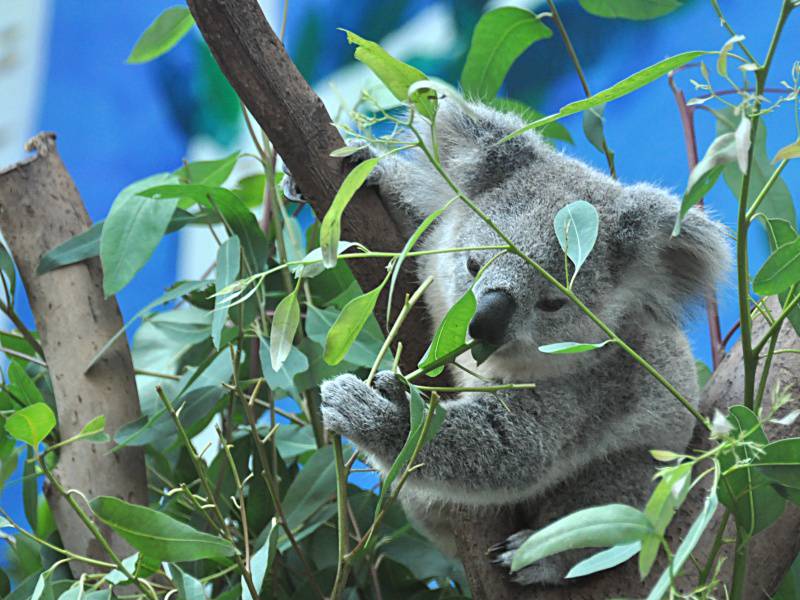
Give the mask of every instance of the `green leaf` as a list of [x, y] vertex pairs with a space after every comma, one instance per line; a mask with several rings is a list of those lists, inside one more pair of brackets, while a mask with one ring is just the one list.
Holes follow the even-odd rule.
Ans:
[[348, 204], [357, 191], [364, 183], [371, 172], [378, 163], [378, 158], [371, 158], [359, 164], [350, 172], [342, 183], [322, 221], [320, 232], [320, 244], [324, 267], [330, 268], [336, 265], [341, 233], [341, 221], [342, 215]]
[[796, 600], [800, 595], [800, 556], [797, 556], [781, 582], [779, 587], [776, 592], [770, 600]]
[[540, 346], [539, 345], [538, 351], [548, 354], [565, 354], [580, 353], [601, 348], [610, 343], [614, 340], [607, 340], [600, 343], [561, 342]]
[[285, 296], [276, 307], [270, 332], [270, 358], [273, 371], [279, 371], [288, 356], [293, 346], [294, 337], [300, 324], [300, 307], [297, 297], [297, 287], [293, 292]]
[[[477, 307], [476, 298], [471, 287], [448, 311], [439, 325], [426, 352], [420, 360], [418, 366], [423, 369], [465, 344], [468, 327]], [[432, 377], [436, 377], [444, 370], [443, 365], [426, 373]]]
[[523, 8], [509, 7], [502, 7], [484, 13], [473, 31], [471, 44], [461, 76], [461, 85], [466, 95], [485, 101], [494, 98], [514, 61], [535, 41], [551, 37], [553, 32], [532, 12]]
[[691, 554], [716, 511], [718, 503], [716, 494], [712, 492], [706, 499], [703, 509], [684, 538], [674, 556], [672, 563], [662, 574], [648, 596], [646, 600], [661, 600], [669, 589], [673, 574], [678, 575], [682, 567]]
[[182, 182], [193, 184], [198, 184], [216, 187], [221, 186], [228, 178], [232, 172], [240, 156], [241, 152], [237, 151], [229, 155], [220, 159], [207, 161], [196, 161], [185, 165], [173, 173], [178, 176]]
[[285, 462], [311, 451], [316, 450], [317, 446], [314, 436], [312, 428], [308, 426], [288, 424], [281, 424], [276, 433], [274, 439], [281, 457]]
[[799, 140], [783, 147], [778, 151], [773, 159], [773, 163], [784, 160], [789, 160], [797, 158], [800, 158], [800, 140]]
[[194, 577], [186, 573], [178, 566], [174, 564], [166, 565], [167, 569], [167, 573], [174, 584], [178, 592], [177, 597], [180, 600], [209, 600], [205, 592], [203, 583]]
[[17, 411], [6, 419], [5, 430], [16, 439], [34, 447], [38, 446], [54, 428], [56, 424], [56, 417], [48, 405], [42, 402], [38, 402]]
[[[762, 216], [760, 220], [764, 223], [769, 238], [770, 246], [773, 252], [781, 246], [797, 239], [798, 235], [793, 226], [787, 221], [783, 219], [769, 219]], [[788, 319], [796, 332], [800, 337], [800, 306], [796, 306], [788, 315]], [[778, 295], [781, 306], [784, 307], [789, 300], [787, 291]]]
[[[736, 519], [737, 527], [753, 535], [767, 528], [779, 518], [785, 507], [785, 501], [769, 484], [764, 474], [755, 469], [747, 468], [734, 471], [720, 478], [717, 490], [719, 501], [728, 508]], [[731, 406], [728, 419], [733, 426], [732, 435], [739, 435], [751, 431], [744, 441], [760, 445], [765, 445], [769, 442], [759, 423], [758, 417], [749, 409], [741, 405]], [[719, 456], [720, 465], [723, 471], [730, 469], [738, 461], [754, 461], [758, 455], [747, 445], [736, 446], [734, 451]]]
[[[307, 279], [313, 278], [324, 272], [326, 268], [323, 262], [322, 248], [316, 248], [302, 258], [302, 262], [307, 264], [296, 264], [289, 267], [295, 277], [301, 277]], [[337, 245], [336, 252], [337, 257], [351, 247], [356, 246], [363, 247], [354, 242], [344, 241], [339, 241]]]
[[27, 459], [24, 463], [23, 468], [23, 506], [25, 515], [33, 531], [38, 533], [39, 529], [38, 524], [38, 486], [35, 457], [32, 446], [27, 447]]
[[588, 558], [581, 561], [572, 567], [565, 577], [567, 579], [581, 577], [613, 568], [625, 562], [640, 552], [641, 544], [639, 541], [628, 544], [618, 545], [598, 553]]
[[682, 5], [678, 0], [579, 0], [582, 7], [588, 12], [596, 16], [607, 18], [621, 18], [635, 20], [646, 20], [658, 18], [675, 10]]
[[14, 262], [9, 252], [4, 244], [0, 243], [0, 271], [4, 274], [8, 281], [9, 298], [9, 302], [13, 303], [14, 294], [16, 285], [16, 272]]
[[328, 365], [336, 365], [344, 359], [374, 310], [378, 297], [385, 284], [385, 281], [373, 290], [357, 297], [347, 303], [328, 332], [325, 343], [324, 360]]
[[653, 525], [653, 533], [649, 534], [642, 540], [639, 561], [639, 568], [640, 576], [644, 579], [650, 572], [660, 550], [662, 537], [677, 510], [683, 502], [690, 488], [692, 463], [685, 463], [677, 466], [660, 471], [660, 481], [653, 491], [644, 510], [644, 514]]
[[20, 400], [26, 405], [32, 405], [37, 403], [44, 402], [43, 395], [26, 371], [18, 362], [14, 361], [9, 364], [7, 372], [10, 385], [8, 387], [9, 391], [13, 391], [16, 398]]
[[165, 178], [162, 174], [135, 183], [123, 189], [114, 201], [102, 228], [100, 243], [100, 256], [103, 267], [103, 289], [106, 297], [114, 294], [124, 287], [143, 266], [147, 262], [165, 233], [177, 206], [177, 199], [169, 198], [157, 200], [139, 195], [138, 192], [152, 186], [154, 178], [160, 181]]
[[[215, 289], [218, 291], [222, 290], [233, 283], [239, 275], [240, 269], [241, 246], [238, 236], [233, 235], [220, 245], [217, 252], [216, 274]], [[212, 318], [211, 333], [215, 348], [219, 349], [223, 329], [228, 317], [229, 307], [224, 296], [219, 295], [214, 298], [215, 304]]]
[[595, 244], [599, 228], [599, 219], [597, 211], [594, 206], [584, 200], [579, 200], [566, 205], [558, 211], [554, 218], [554, 227], [557, 238], [562, 249], [573, 263], [575, 269], [569, 284], [574, 280], [581, 267], [588, 257]]
[[229, 542], [217, 536], [201, 532], [159, 511], [126, 502], [115, 497], [100, 496], [90, 502], [91, 509], [101, 521], [110, 527], [141, 553], [154, 560], [172, 562], [216, 559], [233, 555], [235, 550]]
[[[342, 361], [355, 366], [371, 367], [379, 350], [383, 343], [384, 337], [376, 320], [371, 315], [353, 343]], [[340, 311], [333, 307], [322, 309], [316, 307], [308, 306], [305, 323], [306, 333], [309, 338], [324, 348], [329, 331], [338, 318]], [[388, 353], [380, 367], [384, 369], [391, 368], [392, 360]]]
[[282, 390], [288, 393], [296, 392], [295, 377], [306, 371], [309, 367], [308, 358], [299, 350], [292, 346], [287, 357], [282, 364], [280, 369], [276, 371], [272, 369], [270, 343], [266, 340], [262, 338], [260, 342], [259, 355], [263, 374], [270, 389], [274, 391]]
[[515, 553], [512, 561], [511, 570], [515, 572], [543, 558], [571, 549], [604, 547], [632, 543], [641, 540], [653, 531], [652, 525], [641, 511], [629, 506], [620, 504], [610, 504], [581, 510], [566, 516], [531, 535]]
[[194, 20], [188, 8], [181, 6], [175, 6], [165, 10], [153, 21], [141, 35], [127, 59], [127, 63], [136, 64], [148, 62], [166, 53], [177, 44], [194, 25]]
[[[501, 97], [497, 97], [490, 100], [486, 101], [487, 104], [503, 112], [516, 114], [527, 123], [531, 123], [545, 116], [542, 113], [524, 103], [514, 99]], [[562, 123], [554, 122], [542, 127], [538, 132], [545, 137], [562, 141], [572, 144], [575, 143], [569, 132]]]
[[[295, 532], [317, 511], [326, 504], [330, 503], [335, 496], [336, 477], [332, 446], [324, 446], [314, 453], [291, 483], [282, 503], [286, 508], [288, 525]], [[351, 448], [345, 448], [344, 457], [346, 461], [352, 454]]]
[[[261, 547], [251, 558], [249, 567], [254, 585], [257, 592], [261, 592], [266, 575], [269, 571], [271, 565], [277, 551], [277, 546], [278, 536], [280, 529], [275, 518], [273, 518], [268, 528], [265, 542]], [[242, 577], [241, 585], [242, 589], [241, 600], [258, 600], [252, 598], [249, 588]]]
[[800, 438], [787, 438], [770, 443], [763, 447], [763, 453], [756, 460], [757, 471], [773, 481], [789, 488], [800, 489]]
[[709, 147], [704, 156], [691, 171], [673, 232], [673, 237], [680, 233], [681, 222], [690, 209], [700, 201], [712, 188], [722, 173], [724, 166], [737, 160], [735, 132], [727, 132], [718, 136]]
[[[406, 102], [408, 98], [408, 89], [415, 82], [429, 79], [422, 71], [404, 63], [388, 54], [379, 44], [361, 37], [350, 31], [342, 29], [346, 34], [348, 43], [357, 45], [354, 57], [359, 61], [365, 64], [384, 84], [395, 97], [402, 102]], [[435, 112], [435, 104], [428, 99], [420, 98], [415, 104], [419, 113], [430, 119]]]
[[562, 107], [559, 112], [537, 120], [524, 126], [501, 139], [500, 143], [510, 140], [532, 129], [537, 129], [565, 117], [599, 105], [604, 104], [622, 97], [645, 86], [671, 71], [703, 55], [717, 54], [713, 51], [689, 51], [665, 59], [633, 74], [608, 88], [593, 95], [588, 98], [570, 103]]
[[590, 108], [583, 112], [583, 118], [582, 125], [584, 133], [587, 139], [599, 152], [603, 153], [607, 150], [613, 161], [614, 153], [608, 148], [604, 132], [604, 119], [603, 115], [605, 108], [605, 104]]
[[[750, 183], [748, 189], [747, 207], [750, 207], [755, 199], [763, 188], [773, 171], [766, 148], [767, 138], [767, 130], [765, 121], [761, 120], [757, 129], [753, 146], [753, 159], [750, 170]], [[779, 177], [774, 183], [759, 207], [759, 212], [769, 219], [779, 218], [787, 221], [794, 226], [797, 221], [794, 203], [789, 189], [785, 181]], [[717, 135], [735, 131], [741, 124], [740, 117], [734, 114], [733, 109], [727, 108], [716, 111], [717, 119]], [[738, 199], [740, 194], [743, 175], [742, 171], [737, 164], [726, 164], [723, 170], [723, 176], [734, 197]]]
[[100, 415], [90, 420], [81, 430], [78, 435], [84, 440], [103, 442], [108, 441], [108, 436], [104, 433], [106, 420], [104, 415]]
[[753, 290], [758, 294], [764, 296], [779, 294], [800, 281], [800, 238], [780, 247], [771, 254], [759, 270], [753, 280]]
[[705, 386], [712, 375], [712, 371], [703, 361], [699, 360], [695, 360], [695, 368], [698, 386], [701, 391]]

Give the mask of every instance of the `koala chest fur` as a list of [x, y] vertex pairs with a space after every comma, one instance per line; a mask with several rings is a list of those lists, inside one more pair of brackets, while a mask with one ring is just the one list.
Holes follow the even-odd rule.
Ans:
[[[640, 505], [648, 498], [654, 466], [648, 449], [684, 450], [692, 433], [692, 416], [621, 348], [613, 344], [583, 355], [545, 355], [537, 349], [542, 345], [565, 341], [598, 342], [607, 339], [598, 326], [521, 257], [508, 253], [497, 256], [502, 240], [472, 209], [457, 200], [443, 213], [423, 242], [428, 249], [482, 247], [476, 250], [428, 255], [419, 263], [420, 278], [434, 277], [424, 299], [435, 325], [472, 285], [478, 305], [468, 331], [471, 337], [499, 348], [480, 366], [465, 355], [458, 362], [481, 378], [451, 366], [451, 375], [461, 386], [480, 386], [490, 382], [535, 383], [537, 388], [463, 393], [442, 403], [448, 411], [440, 432], [422, 449], [419, 461], [425, 465], [411, 476], [401, 496], [409, 516], [445, 550], [451, 550], [447, 506], [464, 505], [487, 508], [518, 503], [528, 518], [530, 529], [537, 529], [579, 508], [612, 502]], [[445, 100], [436, 118], [436, 137], [442, 166], [454, 182], [521, 251], [557, 278], [564, 279], [564, 255], [553, 231], [553, 219], [559, 208], [581, 199], [596, 207], [600, 222], [597, 243], [574, 281], [573, 291], [595, 314], [687, 397], [697, 401], [693, 360], [679, 323], [686, 307], [719, 280], [729, 257], [719, 226], [699, 211], [689, 211], [680, 236], [671, 236], [679, 203], [665, 191], [646, 184], [623, 185], [550, 147], [536, 132], [529, 132], [501, 145], [494, 143], [523, 124], [519, 119], [478, 104], [465, 108]], [[408, 433], [408, 409], [404, 390], [390, 373], [382, 373], [371, 388], [352, 375], [343, 375], [322, 385], [325, 426], [348, 437], [384, 472], [391, 466]], [[382, 196], [419, 221], [451, 199], [453, 191], [417, 150], [382, 160], [370, 183], [378, 186]], [[568, 552], [539, 562], [514, 575], [520, 583], [558, 583], [577, 558]], [[501, 545], [495, 558], [506, 565], [529, 532], [522, 531]], [[491, 260], [479, 279], [474, 276]]]

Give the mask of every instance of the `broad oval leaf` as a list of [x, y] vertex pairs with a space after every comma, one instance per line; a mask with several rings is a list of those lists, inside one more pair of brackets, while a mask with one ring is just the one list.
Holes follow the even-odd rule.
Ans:
[[297, 331], [300, 321], [300, 308], [297, 296], [297, 288], [291, 293], [285, 296], [276, 307], [270, 332], [270, 357], [272, 369], [277, 372], [282, 366], [289, 354], [293, 346], [294, 337]]
[[758, 294], [764, 296], [779, 294], [800, 281], [800, 238], [780, 247], [769, 256], [756, 275], [753, 281], [753, 290]]
[[[238, 236], [232, 235], [219, 246], [217, 254], [215, 289], [219, 292], [232, 284], [237, 278], [240, 272], [241, 252], [241, 246]], [[212, 317], [211, 330], [212, 340], [215, 347], [219, 350], [223, 328], [228, 317], [229, 309], [227, 299], [222, 295], [218, 295], [214, 298], [215, 303]]]
[[[717, 494], [721, 503], [731, 511], [739, 528], [752, 535], [764, 530], [777, 520], [783, 512], [785, 505], [783, 498], [770, 486], [764, 474], [755, 469], [747, 468], [734, 471], [721, 477], [717, 489]], [[764, 446], [769, 441], [759, 423], [758, 417], [749, 409], [741, 404], [730, 408], [728, 420], [732, 426], [732, 435], [739, 435], [750, 431], [744, 441]], [[720, 466], [724, 472], [733, 466], [738, 458], [743, 461], [754, 461], [759, 455], [746, 445], [736, 447], [737, 456], [730, 452], [723, 454], [719, 457]]]
[[582, 200], [570, 203], [559, 210], [554, 219], [554, 227], [557, 238], [562, 249], [574, 264], [575, 269], [570, 281], [574, 280], [578, 272], [588, 257], [595, 244], [599, 228], [599, 219], [597, 211], [593, 205]]
[[670, 71], [689, 62], [703, 55], [716, 54], [716, 51], [689, 51], [665, 59], [633, 74], [608, 88], [597, 93], [585, 99], [576, 101], [563, 106], [557, 113], [544, 117], [526, 125], [501, 139], [499, 143], [508, 141], [532, 129], [537, 129], [567, 116], [580, 112], [589, 108], [613, 101], [641, 88], [666, 74]]
[[384, 284], [371, 291], [354, 298], [346, 304], [327, 334], [325, 343], [324, 360], [328, 365], [335, 365], [343, 360], [373, 311]]
[[160, 175], [134, 183], [122, 190], [115, 200], [103, 225], [100, 241], [100, 256], [103, 268], [103, 288], [105, 296], [110, 296], [122, 289], [147, 262], [165, 233], [177, 206], [178, 198], [155, 199], [143, 196], [138, 193], [154, 185], [155, 181], [164, 182], [164, 175]]
[[43, 402], [38, 402], [17, 411], [7, 418], [5, 425], [6, 431], [16, 439], [34, 447], [38, 446], [54, 428], [56, 424], [56, 417], [48, 405]]
[[330, 268], [336, 265], [341, 233], [341, 220], [343, 212], [354, 195], [364, 183], [369, 175], [378, 163], [378, 158], [371, 158], [359, 164], [350, 172], [342, 183], [323, 219], [320, 229], [320, 244], [324, 266]]
[[682, 4], [677, 0], [579, 0], [581, 6], [588, 12], [596, 16], [607, 18], [621, 18], [635, 20], [647, 20], [657, 18], [667, 14], [679, 8]]
[[147, 28], [141, 35], [127, 59], [128, 63], [137, 64], [144, 63], [154, 59], [169, 51], [181, 40], [194, 24], [194, 20], [188, 8], [181, 6], [174, 6], [163, 11]]
[[170, 562], [193, 561], [204, 559], [215, 559], [234, 555], [234, 547], [226, 540], [217, 536], [201, 532], [159, 511], [126, 502], [115, 497], [100, 496], [90, 502], [91, 509], [101, 521], [110, 527], [141, 553], [154, 560]]
[[495, 97], [508, 71], [516, 59], [535, 41], [551, 37], [553, 32], [540, 21], [537, 15], [526, 9], [514, 7], [502, 7], [487, 12], [481, 17], [473, 32], [471, 44], [461, 76], [461, 85], [466, 95], [485, 101]]
[[571, 549], [604, 547], [631, 543], [640, 541], [653, 532], [652, 525], [642, 512], [630, 506], [619, 504], [611, 504], [581, 510], [566, 516], [531, 535], [514, 554], [511, 567], [513, 573], [545, 557]]
[[565, 577], [567, 579], [581, 577], [585, 576], [613, 568], [625, 562], [637, 554], [641, 548], [641, 542], [637, 541], [629, 544], [618, 545], [598, 553], [588, 558], [581, 561], [572, 567]]
[[[477, 304], [476, 298], [471, 288], [449, 309], [437, 329], [427, 350], [419, 362], [418, 366], [423, 369], [465, 344], [466, 337], [469, 324], [476, 310]], [[431, 377], [436, 377], [443, 371], [444, 367], [440, 366], [426, 373]]]
[[544, 345], [538, 347], [538, 351], [548, 354], [569, 354], [585, 352], [601, 348], [610, 343], [614, 340], [607, 340], [600, 343], [563, 342]]
[[789, 488], [800, 489], [800, 438], [787, 438], [765, 445], [762, 453], [755, 462], [758, 471], [762, 473], [771, 480]]

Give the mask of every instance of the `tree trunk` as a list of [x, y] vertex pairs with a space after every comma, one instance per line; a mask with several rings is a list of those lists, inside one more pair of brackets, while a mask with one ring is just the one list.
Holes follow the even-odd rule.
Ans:
[[[303, 79], [261, 11], [256, 0], [186, 0], [220, 68], [251, 113], [266, 132], [310, 201], [317, 216], [322, 218], [346, 174], [347, 164], [328, 155], [343, 144], [319, 98]], [[546, 590], [520, 587], [509, 582], [507, 574], [490, 563], [485, 551], [514, 531], [524, 528], [512, 506], [499, 509], [491, 516], [474, 514], [467, 508], [457, 509], [453, 528], [475, 600], [566, 600], [597, 600], [615, 597], [641, 597], [663, 568], [663, 561], [654, 567], [653, 576], [643, 584], [639, 579], [635, 560], [609, 572], [585, 578], [569, 586]], [[790, 505], [779, 523], [755, 538], [750, 556], [753, 566], [746, 598], [758, 598], [761, 590], [774, 590], [800, 546], [800, 510]], [[371, 249], [394, 250], [403, 246], [403, 226], [372, 189], [362, 189], [353, 201], [342, 222], [345, 239], [361, 242]], [[726, 407], [741, 401], [741, 348], [735, 346], [707, 387], [707, 406], [725, 411]], [[401, 335], [405, 345], [414, 347], [403, 355], [405, 369], [414, 369], [430, 333], [423, 321], [411, 318]], [[694, 490], [668, 532], [673, 548], [690, 527], [702, 507], [707, 488]], [[786, 354], [777, 356], [771, 386], [780, 380], [797, 387], [800, 357]], [[363, 289], [372, 289], [386, 273], [382, 265], [373, 261], [353, 261], [352, 270]], [[411, 270], [407, 268], [394, 301], [400, 301], [415, 283]], [[779, 347], [800, 347], [800, 343], [786, 327]], [[706, 535], [697, 551], [701, 556], [711, 544]]]
[[[45, 133], [33, 138], [26, 147], [37, 155], [0, 173], [0, 228], [8, 244], [24, 284], [40, 337], [57, 404], [58, 430], [61, 440], [76, 435], [94, 416], [105, 415], [107, 431], [113, 432], [141, 415], [131, 357], [126, 338], [122, 336], [89, 372], [84, 372], [93, 356], [123, 325], [116, 299], [103, 297], [101, 265], [97, 258], [71, 265], [38, 276], [36, 271], [41, 255], [89, 228], [91, 223], [78, 192], [56, 150], [54, 134]], [[111, 494], [132, 503], [146, 504], [148, 498], [144, 455], [140, 448], [128, 448], [112, 453], [113, 443], [78, 442], [61, 448], [55, 475], [67, 489], [78, 489], [89, 498]], [[108, 560], [103, 550], [59, 493], [48, 487], [46, 495], [65, 547], [82, 555]], [[106, 526], [99, 524], [115, 552], [122, 558], [132, 553], [130, 546]], [[75, 576], [85, 571], [84, 563], [72, 563]]]

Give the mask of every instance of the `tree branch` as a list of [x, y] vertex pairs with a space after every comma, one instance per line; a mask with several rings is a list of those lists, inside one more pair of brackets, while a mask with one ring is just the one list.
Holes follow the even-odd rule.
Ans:
[[[41, 255], [90, 227], [91, 223], [77, 190], [56, 150], [54, 134], [44, 133], [32, 139], [26, 148], [36, 155], [0, 173], [0, 228], [8, 244], [24, 284], [40, 337], [56, 399], [60, 438], [66, 439], [77, 434], [93, 417], [105, 415], [107, 430], [112, 432], [141, 415], [132, 362], [126, 338], [122, 337], [88, 373], [84, 374], [85, 367], [97, 352], [123, 325], [115, 298], [103, 298], [101, 265], [96, 258], [39, 275], [36, 271]], [[135, 503], [146, 504], [148, 498], [144, 457], [141, 449], [127, 448], [111, 454], [113, 443], [99, 444], [79, 442], [60, 448], [56, 475], [66, 488], [79, 490], [88, 496], [113, 495]], [[105, 552], [76, 516], [64, 498], [51, 489], [45, 492], [65, 547], [73, 552], [96, 559], [107, 559]], [[97, 523], [117, 555], [126, 556], [132, 553], [131, 547], [107, 527]], [[73, 562], [73, 570], [86, 568]]]

